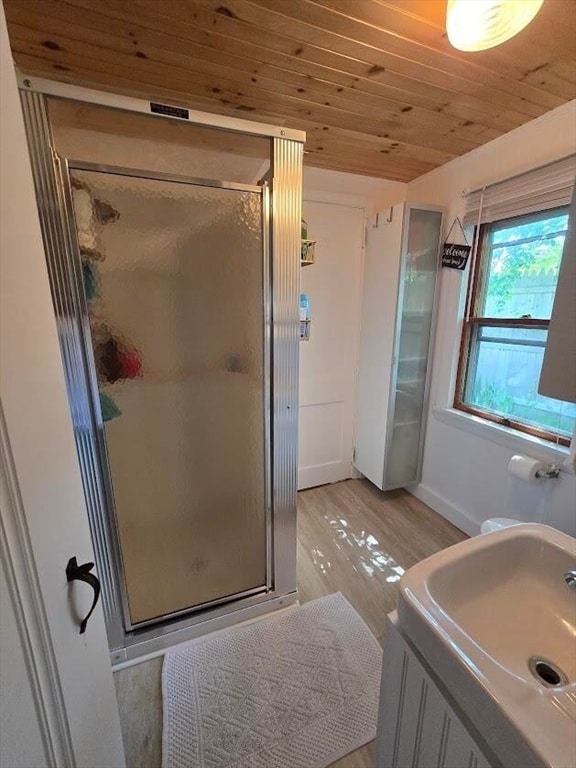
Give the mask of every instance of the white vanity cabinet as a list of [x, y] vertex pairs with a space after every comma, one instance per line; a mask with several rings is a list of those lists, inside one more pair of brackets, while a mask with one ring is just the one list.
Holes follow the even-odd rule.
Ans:
[[485, 748], [477, 742], [478, 736], [472, 734], [463, 714], [458, 714], [444, 693], [398, 629], [395, 612], [388, 617], [384, 655], [377, 739], [377, 768], [492, 768], [497, 764], [488, 760], [484, 753]]
[[440, 264], [440, 252], [443, 212], [440, 208], [406, 203], [398, 205], [368, 221], [363, 294], [363, 309], [358, 386], [357, 417], [354, 462], [356, 468], [383, 491], [416, 483], [420, 478], [435, 302]]

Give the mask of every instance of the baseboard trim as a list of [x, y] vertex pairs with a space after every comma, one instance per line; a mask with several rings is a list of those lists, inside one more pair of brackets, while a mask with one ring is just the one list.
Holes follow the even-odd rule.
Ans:
[[298, 468], [298, 490], [324, 485], [348, 479], [353, 476], [353, 468], [351, 462], [347, 461], [334, 462]]
[[480, 524], [468, 516], [465, 512], [437, 493], [427, 485], [421, 483], [410, 488], [409, 491], [415, 496], [430, 507], [435, 511], [469, 536], [477, 536], [480, 532]]

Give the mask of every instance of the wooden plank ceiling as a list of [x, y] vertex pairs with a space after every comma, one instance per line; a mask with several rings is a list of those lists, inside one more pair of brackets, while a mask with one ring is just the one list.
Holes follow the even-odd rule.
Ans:
[[22, 72], [106, 90], [187, 105], [206, 111], [255, 119], [307, 130], [306, 163], [313, 166], [408, 181], [576, 97], [576, 0], [547, 0], [534, 22], [519, 35], [500, 47], [481, 53], [461, 53], [449, 46], [444, 29], [446, 0], [4, 0], [14, 57]]

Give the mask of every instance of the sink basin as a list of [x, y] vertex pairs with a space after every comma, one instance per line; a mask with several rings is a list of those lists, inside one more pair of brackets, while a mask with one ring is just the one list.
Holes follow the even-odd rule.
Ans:
[[426, 559], [409, 570], [401, 579], [398, 612], [400, 626], [443, 681], [447, 689], [468, 715], [493, 753], [505, 765], [524, 765], [564, 767], [576, 764], [576, 594], [567, 587], [563, 574], [576, 567], [576, 540], [547, 526], [528, 524], [505, 529], [468, 540]]
[[563, 545], [551, 529], [544, 530], [528, 527], [514, 535], [478, 539], [477, 547], [465, 546], [447, 553], [443, 563], [429, 563], [422, 568], [422, 573], [429, 568], [426, 586], [429, 595], [452, 626], [459, 629], [463, 639], [471, 643], [486, 656], [486, 661], [495, 661], [505, 670], [534, 686], [538, 684], [529, 669], [528, 659], [537, 655], [550, 659], [564, 669], [569, 681], [576, 682], [576, 649], [574, 645], [576, 634], [576, 595], [569, 590], [564, 580], [564, 574], [575, 566], [574, 541], [569, 539], [572, 551]]

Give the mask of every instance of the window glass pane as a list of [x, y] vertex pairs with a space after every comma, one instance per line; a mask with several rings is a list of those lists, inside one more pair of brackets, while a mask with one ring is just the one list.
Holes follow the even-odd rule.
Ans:
[[545, 329], [529, 329], [480, 327], [477, 332], [476, 339], [473, 343], [467, 385], [466, 402], [471, 405], [529, 425], [571, 436], [576, 423], [576, 405], [563, 402], [540, 395], [537, 390], [547, 333]]
[[529, 218], [521, 223], [508, 222], [494, 225], [490, 234], [487, 275], [483, 305], [478, 314], [485, 317], [504, 317], [517, 318], [528, 315], [534, 318], [550, 318], [569, 214], [563, 211]]
[[518, 345], [545, 346], [547, 333], [546, 329], [538, 328], [521, 328], [480, 326], [478, 332], [480, 340], [500, 340], [504, 341], [507, 340]]

